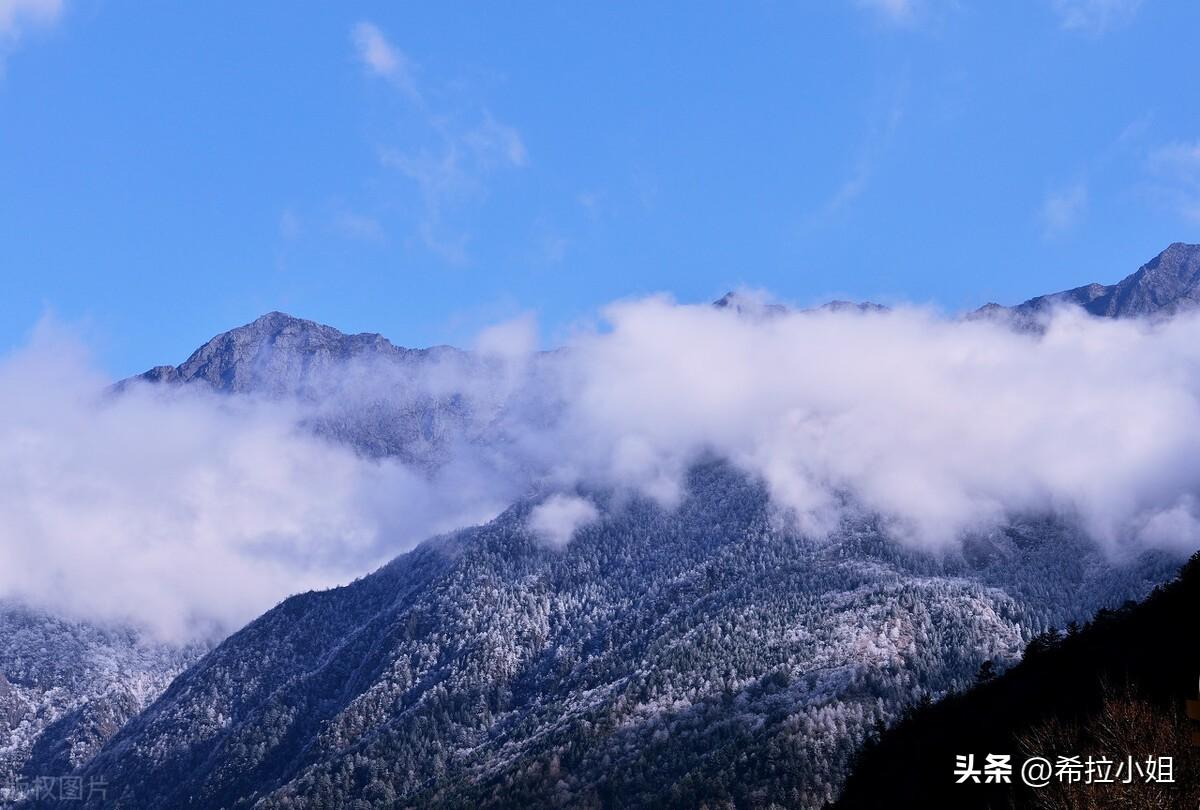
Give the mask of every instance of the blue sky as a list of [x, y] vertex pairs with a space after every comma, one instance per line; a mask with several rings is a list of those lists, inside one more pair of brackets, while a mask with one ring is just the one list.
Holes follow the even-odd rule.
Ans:
[[745, 284], [802, 304], [834, 297], [928, 303], [952, 311], [1124, 276], [1171, 241], [1200, 241], [1200, 111], [1194, 57], [1200, 3], [1157, 0], [1030, 0], [1010, 3], [922, 0], [804, 3], [683, 4], [139, 4], [91, 0], [0, 0], [0, 348], [20, 345], [43, 312], [82, 327], [103, 367], [116, 376], [179, 361], [210, 336], [276, 308], [353, 331], [379, 331], [403, 345], [462, 344], [487, 323], [536, 312], [549, 345], [615, 298], [666, 290], [682, 301], [704, 301]]

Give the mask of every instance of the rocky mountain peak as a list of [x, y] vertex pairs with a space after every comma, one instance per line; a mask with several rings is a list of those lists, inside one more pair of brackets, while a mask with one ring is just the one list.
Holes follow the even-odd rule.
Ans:
[[1036, 297], [1010, 308], [990, 304], [972, 313], [970, 317], [1010, 316], [1019, 325], [1032, 328], [1038, 316], [1054, 307], [1065, 305], [1075, 305], [1098, 317], [1124, 318], [1131, 317], [1167, 317], [1200, 305], [1200, 245], [1177, 242], [1172, 244], [1129, 276], [1114, 285], [1092, 283], [1066, 291]]
[[199, 348], [181, 366], [158, 366], [139, 376], [145, 381], [180, 383], [205, 382], [222, 391], [278, 394], [295, 393], [303, 389], [316, 373], [354, 359], [378, 356], [401, 361], [418, 352], [396, 346], [379, 334], [367, 333], [348, 335], [333, 327], [273, 310], [249, 323], [216, 336]]
[[1133, 274], [1117, 285], [1119, 304], [1125, 308], [1148, 312], [1161, 311], [1169, 314], [1182, 308], [1200, 303], [1200, 245], [1176, 242], [1172, 244]]

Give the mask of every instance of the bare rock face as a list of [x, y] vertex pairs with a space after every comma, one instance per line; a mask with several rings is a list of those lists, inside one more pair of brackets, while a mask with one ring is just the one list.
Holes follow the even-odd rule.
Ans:
[[1072, 305], [1080, 307], [1094, 316], [1114, 318], [1147, 317], [1166, 317], [1200, 306], [1200, 245], [1174, 243], [1132, 274], [1115, 285], [1090, 284], [1070, 290], [1036, 297], [1014, 307], [1005, 307], [992, 303], [978, 309], [969, 318], [1008, 318], [1020, 327], [1033, 328], [1040, 316], [1057, 306]]
[[332, 327], [272, 311], [250, 323], [216, 336], [199, 348], [181, 366], [158, 366], [141, 375], [141, 379], [153, 382], [205, 382], [224, 392], [276, 395], [300, 395], [318, 393], [324, 376], [353, 361], [366, 362], [374, 360], [401, 366], [436, 360], [463, 353], [449, 347], [415, 350], [398, 347], [380, 335], [372, 333], [347, 335]]
[[346, 335], [335, 328], [273, 311], [248, 324], [213, 337], [179, 366], [159, 366], [118, 385], [118, 390], [136, 381], [184, 385], [205, 385], [220, 393], [296, 399], [309, 405], [310, 427], [314, 432], [351, 445], [369, 457], [394, 456], [423, 468], [437, 467], [446, 457], [446, 445], [473, 432], [478, 418], [473, 400], [454, 388], [430, 383], [432, 378], [485, 380], [487, 366], [468, 353], [446, 346], [421, 349], [398, 347], [380, 335], [371, 333]]

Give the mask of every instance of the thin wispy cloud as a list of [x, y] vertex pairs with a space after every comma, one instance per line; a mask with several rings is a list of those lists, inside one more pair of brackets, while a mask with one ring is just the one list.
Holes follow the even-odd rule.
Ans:
[[888, 23], [898, 25], [904, 25], [912, 23], [915, 19], [917, 8], [917, 0], [857, 0], [858, 6], [876, 15], [880, 19]]
[[[381, 29], [366, 20], [353, 26], [351, 34], [358, 58], [371, 76], [390, 81], [410, 100], [416, 126], [407, 128], [408, 145], [383, 145], [379, 150], [380, 163], [413, 183], [420, 197], [422, 213], [414, 231], [425, 248], [454, 264], [468, 261], [469, 234], [454, 225], [455, 213], [469, 203], [485, 199], [490, 176], [498, 171], [525, 168], [529, 161], [527, 149], [518, 128], [497, 119], [485, 106], [467, 103], [444, 108], [426, 100], [439, 94], [428, 94], [417, 84], [415, 63], [388, 39]], [[464, 115], [456, 111], [465, 107], [475, 111]]]
[[1162, 145], [1152, 150], [1148, 158], [1148, 169], [1153, 179], [1152, 194], [1183, 218], [1195, 222], [1200, 222], [1200, 140], [1190, 141], [1178, 141]]
[[10, 38], [18, 37], [24, 30], [33, 27], [50, 25], [58, 21], [63, 13], [64, 7], [62, 0], [0, 0], [0, 35]]
[[496, 121], [486, 109], [483, 114], [483, 121], [478, 127], [465, 133], [461, 139], [483, 160], [493, 165], [499, 164], [518, 168], [526, 166], [528, 159], [527, 151], [519, 132], [513, 127]]
[[1194, 173], [1200, 170], [1200, 140], [1191, 142], [1176, 142], [1162, 146], [1155, 150], [1151, 158], [1153, 163], [1157, 168], [1177, 171], [1185, 173]]
[[1089, 199], [1087, 183], [1079, 181], [1064, 187], [1053, 189], [1046, 194], [1039, 210], [1039, 217], [1045, 237], [1053, 237], [1061, 235], [1077, 227], [1085, 217]]
[[571, 244], [569, 239], [557, 233], [543, 233], [540, 242], [540, 257], [546, 264], [559, 264], [565, 259]]
[[928, 31], [940, 29], [950, 16], [958, 10], [958, 0], [855, 0], [855, 5], [865, 16], [886, 28], [904, 31]]
[[1112, 29], [1128, 24], [1135, 16], [1143, 0], [1052, 0], [1052, 6], [1064, 30], [1078, 32], [1091, 35], [1100, 35]]
[[0, 78], [4, 73], [6, 56], [24, 37], [31, 30], [48, 28], [59, 22], [64, 12], [64, 0], [0, 0]]
[[843, 211], [855, 202], [867, 189], [876, 172], [880, 162], [892, 143], [903, 118], [908, 90], [908, 79], [904, 76], [884, 106], [880, 107], [855, 158], [852, 172], [837, 188], [822, 207], [816, 219], [825, 220]]
[[353, 28], [351, 34], [359, 60], [371, 74], [391, 81], [407, 95], [416, 101], [421, 99], [408, 57], [390, 43], [378, 27], [368, 22], [359, 22]]
[[378, 220], [372, 217], [351, 212], [345, 211], [338, 215], [335, 224], [340, 233], [349, 238], [364, 241], [382, 241], [385, 237], [384, 231]]
[[297, 239], [302, 233], [303, 229], [301, 220], [297, 214], [293, 209], [288, 208], [281, 213], [278, 224], [278, 233], [281, 238], [289, 241]]

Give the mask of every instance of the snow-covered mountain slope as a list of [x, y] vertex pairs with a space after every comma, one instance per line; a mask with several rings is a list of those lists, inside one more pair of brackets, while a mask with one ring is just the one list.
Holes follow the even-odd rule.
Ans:
[[970, 542], [966, 551], [939, 558], [901, 550], [864, 517], [825, 542], [813, 542], [777, 525], [763, 488], [719, 462], [694, 469], [687, 498], [677, 511], [595, 495], [602, 516], [562, 549], [546, 548], [527, 527], [532, 503], [520, 503], [486, 526], [435, 539], [349, 587], [294, 597], [238, 633], [184, 674], [81, 772], [104, 777], [126, 807], [696, 806], [701, 799], [734, 799], [740, 806], [817, 806], [834, 796], [861, 736], [921, 696], [966, 685], [983, 660], [1012, 661], [1031, 633], [1144, 593], [1179, 561], [1149, 554], [1126, 566], [1112, 566], [1086, 541], [1059, 525], [1028, 524]]
[[[653, 804], [735, 794], [742, 805], [819, 804], [833, 794], [863, 730], [926, 692], [936, 694], [969, 678], [983, 658], [1011, 659], [1030, 633], [1136, 596], [1170, 575], [1178, 561], [1161, 554], [1112, 563], [1067, 523], [1029, 518], [940, 556], [904, 551], [867, 517], [849, 522], [829, 542], [814, 542], [780, 526], [757, 482], [711, 463], [698, 471], [680, 512], [600, 495], [601, 519], [560, 552], [540, 545], [525, 523], [533, 502], [525, 499], [491, 524], [432, 542], [350, 587], [292, 598], [193, 667], [90, 766], [90, 756], [199, 652], [146, 643], [131, 632], [67, 623], [9, 605], [0, 614], [0, 776], [79, 766], [118, 779], [132, 806], [220, 806], [255, 797], [283, 806], [293, 796], [336, 805], [353, 796], [384, 807], [396, 796], [420, 804], [599, 803]], [[551, 424], [560, 405], [543, 385], [521, 386], [552, 370], [554, 353], [540, 354], [515, 379], [501, 359], [447, 348], [405, 350], [376, 335], [345, 335], [332, 328], [275, 312], [210, 340], [180, 366], [153, 368], [140, 382], [206, 386], [228, 394], [303, 403], [305, 426], [368, 457], [391, 457], [432, 475], [468, 444], [517, 492], [538, 491], [514, 460], [508, 426]], [[1077, 303], [1098, 316], [1170, 315], [1196, 303], [1200, 247], [1176, 244], [1120, 284], [1035, 299], [1005, 312], [1021, 325], [1056, 303]], [[749, 316], [780, 314], [777, 308], [756, 309], [735, 296], [717, 303]], [[539, 446], [536, 460], [552, 472], [555, 446]], [[879, 309], [834, 302], [831, 311]]]
[[160, 694], [175, 676], [204, 653], [205, 647], [165, 645], [146, 640], [134, 630], [102, 628], [83, 623], [66, 621], [5, 601], [0, 608], [0, 789], [18, 782], [19, 776], [31, 781], [38, 776], [62, 775], [87, 762], [116, 731]]

